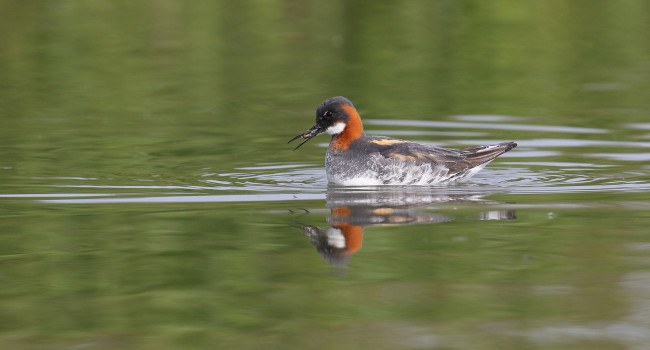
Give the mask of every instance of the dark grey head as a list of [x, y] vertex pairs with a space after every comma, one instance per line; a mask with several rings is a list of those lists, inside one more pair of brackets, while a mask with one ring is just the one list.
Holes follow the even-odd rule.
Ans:
[[321, 103], [316, 112], [316, 117], [315, 124], [308, 130], [303, 133], [296, 136], [289, 141], [289, 143], [299, 138], [306, 139], [295, 148], [294, 151], [312, 138], [323, 133], [327, 132], [334, 135], [341, 133], [350, 119], [348, 108], [351, 108], [356, 111], [353, 105], [347, 98], [340, 96], [336, 96], [328, 99]]

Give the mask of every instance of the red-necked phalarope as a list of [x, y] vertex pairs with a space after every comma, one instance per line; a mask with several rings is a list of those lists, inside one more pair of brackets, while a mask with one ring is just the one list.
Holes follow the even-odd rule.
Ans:
[[468, 178], [474, 175], [495, 158], [517, 146], [516, 142], [505, 142], [494, 145], [457, 149], [440, 148], [402, 140], [379, 136], [367, 136], [363, 131], [363, 127], [359, 114], [348, 99], [340, 96], [327, 99], [317, 108], [315, 124], [308, 130], [293, 138], [289, 142], [301, 138], [305, 140], [293, 149], [295, 150], [312, 138], [325, 132], [332, 136], [326, 155], [326, 171], [329, 182], [349, 186], [395, 185], [427, 185], [440, 184]]

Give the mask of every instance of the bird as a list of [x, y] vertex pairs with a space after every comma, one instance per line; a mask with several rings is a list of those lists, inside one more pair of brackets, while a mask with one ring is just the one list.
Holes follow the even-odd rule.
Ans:
[[314, 137], [324, 133], [332, 135], [326, 155], [325, 162], [326, 174], [329, 182], [337, 185], [348, 186], [411, 185], [438, 185], [468, 179], [484, 168], [492, 160], [517, 146], [516, 142], [504, 142], [492, 145], [456, 149], [437, 147], [410, 141], [380, 136], [370, 136], [365, 134], [360, 116], [353, 104], [346, 97], [336, 96], [327, 99], [318, 106], [314, 125], [306, 131], [292, 138], [288, 143], [300, 138], [304, 140], [295, 147], [294, 151]]

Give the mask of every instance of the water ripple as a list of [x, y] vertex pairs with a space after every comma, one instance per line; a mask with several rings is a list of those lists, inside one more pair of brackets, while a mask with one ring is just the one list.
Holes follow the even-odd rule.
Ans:
[[[31, 177], [33, 187], [45, 193], [20, 193], [0, 195], [3, 200], [35, 200], [46, 203], [73, 204], [152, 203], [256, 202], [306, 200], [321, 200], [327, 196], [347, 200], [362, 193], [361, 200], [412, 203], [439, 203], [451, 201], [484, 201], [484, 197], [496, 194], [558, 194], [592, 192], [650, 192], [650, 181], [646, 165], [632, 169], [630, 164], [621, 162], [650, 162], [650, 152], [602, 152], [603, 148], [609, 150], [629, 149], [648, 150], [650, 142], [601, 140], [588, 140], [569, 138], [540, 137], [530, 139], [517, 138], [519, 148], [505, 154], [466, 183], [458, 183], [445, 186], [413, 187], [388, 186], [357, 188], [338, 188], [329, 184], [322, 164], [279, 162], [253, 163], [219, 171], [204, 167], [192, 177], [171, 182], [160, 175], [131, 180], [95, 177], [62, 176], [54, 177]], [[603, 129], [540, 125], [506, 124], [510, 121], [524, 119], [518, 116], [455, 116], [464, 122], [401, 120], [367, 120], [367, 124], [435, 128], [459, 128], [468, 129], [456, 132], [423, 130], [392, 130], [372, 132], [387, 135], [467, 137], [462, 140], [426, 140], [421, 142], [438, 146], [491, 144], [503, 141], [486, 131], [476, 132], [472, 129], [489, 129], [588, 134], [602, 134], [611, 132]], [[650, 123], [625, 124], [636, 129], [649, 129]], [[557, 147], [581, 149], [570, 153]], [[323, 147], [327, 147], [327, 143], [319, 143]]]
[[517, 130], [529, 131], [546, 132], [576, 133], [597, 134], [608, 133], [609, 131], [604, 129], [577, 127], [562, 126], [542, 125], [508, 124], [474, 123], [439, 121], [411, 120], [369, 119], [364, 122], [371, 125], [400, 126], [427, 127], [434, 128], [454, 128], [477, 129]]

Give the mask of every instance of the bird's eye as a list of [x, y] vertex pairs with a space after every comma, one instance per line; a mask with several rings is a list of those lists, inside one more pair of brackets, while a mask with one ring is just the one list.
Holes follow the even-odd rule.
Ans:
[[323, 114], [325, 115], [323, 116], [328, 118], [332, 116], [332, 112], [331, 111], [327, 111]]

